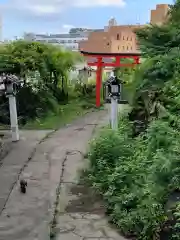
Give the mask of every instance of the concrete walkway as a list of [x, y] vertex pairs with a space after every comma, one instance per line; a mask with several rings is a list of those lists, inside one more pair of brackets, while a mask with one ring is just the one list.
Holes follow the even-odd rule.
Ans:
[[25, 166], [26, 166], [33, 156], [39, 143], [41, 143], [47, 135], [48, 134], [52, 132], [50, 131], [21, 131], [20, 134], [21, 138], [19, 142], [15, 143], [12, 143], [10, 139], [11, 137], [10, 133], [5, 131], [1, 131], [1, 133], [5, 133], [8, 140], [8, 143], [6, 147], [6, 149], [9, 144], [9, 153], [6, 157], [2, 159], [0, 169], [0, 214], [1, 214], [7, 202], [12, 189], [19, 177]]
[[[109, 227], [104, 212], [103, 206], [98, 197], [93, 196], [92, 191], [83, 186], [78, 185], [78, 170], [83, 168], [84, 164], [84, 155], [87, 149], [88, 143], [96, 127], [101, 125], [107, 121], [107, 111], [101, 111], [89, 114], [70, 125], [50, 135], [46, 138], [42, 138], [48, 133], [43, 132], [39, 133], [32, 133], [30, 142], [21, 140], [14, 148], [12, 152], [5, 158], [0, 169], [0, 205], [1, 209], [0, 218], [0, 240], [48, 240], [55, 235], [58, 240], [74, 240], [102, 239], [124, 240], [115, 231]], [[20, 178], [25, 178], [28, 182], [27, 193], [23, 196], [19, 190], [19, 184], [17, 180], [18, 174]], [[53, 219], [56, 224], [52, 230], [51, 228]]]

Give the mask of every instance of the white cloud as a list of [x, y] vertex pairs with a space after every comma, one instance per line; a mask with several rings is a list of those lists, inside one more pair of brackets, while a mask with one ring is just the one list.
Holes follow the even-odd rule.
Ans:
[[75, 27], [75, 26], [67, 24], [63, 24], [62, 28], [65, 29], [69, 30], [70, 29]]
[[69, 31], [71, 28], [75, 28], [75, 26], [67, 24], [63, 24], [61, 28], [59, 29], [61, 29], [61, 33], [69, 33]]
[[72, 5], [79, 7], [94, 7], [103, 6], [107, 7], [105, 6], [110, 6], [123, 7], [125, 5], [125, 1], [123, 0], [74, 0], [73, 2], [75, 3]]
[[[70, 32], [68, 31], [72, 28], [77, 28], [79, 27], [77, 26], [76, 26], [68, 24], [63, 24], [62, 26], [63, 32]], [[83, 25], [79, 26], [81, 28], [87, 28], [87, 29], [91, 27], [85, 26], [81, 26]]]
[[4, 4], [3, 9], [6, 10], [11, 10], [25, 13], [26, 12], [27, 14], [40, 16], [57, 14], [61, 12], [66, 9], [74, 7], [79, 8], [101, 7], [106, 7], [110, 6], [119, 7], [123, 7], [125, 4], [125, 0], [9, 0], [9, 2]]
[[29, 6], [31, 7], [27, 9], [34, 13], [38, 15], [54, 14], [57, 10], [54, 6], [50, 5], [43, 5], [45, 6], [39, 5], [32, 5], [34, 6]]

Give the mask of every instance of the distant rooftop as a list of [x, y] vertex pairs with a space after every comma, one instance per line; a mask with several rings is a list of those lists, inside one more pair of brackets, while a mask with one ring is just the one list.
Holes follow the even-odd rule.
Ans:
[[97, 29], [83, 28], [71, 28], [69, 31], [70, 34], [77, 33], [79, 33], [84, 32], [82, 33], [86, 32], [99, 31], [104, 31], [104, 29]]
[[52, 34], [41, 34], [29, 33], [25, 33], [26, 36], [34, 37], [49, 38], [69, 38], [88, 37], [91, 32], [100, 32], [105, 30], [103, 29], [89, 29], [81, 31], [80, 30], [78, 31], [72, 31], [72, 28], [69, 33]]

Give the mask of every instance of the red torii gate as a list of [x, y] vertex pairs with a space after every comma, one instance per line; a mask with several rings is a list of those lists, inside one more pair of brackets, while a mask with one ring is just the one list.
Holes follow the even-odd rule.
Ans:
[[[88, 62], [88, 65], [91, 66], [95, 66], [97, 67], [96, 74], [96, 106], [99, 107], [100, 107], [101, 102], [100, 101], [101, 88], [102, 82], [102, 69], [107, 66], [110, 67], [132, 67], [138, 64], [140, 64], [140, 53], [94, 53], [81, 50], [82, 51], [80, 51], [82, 55], [88, 58], [91, 57], [91, 58], [95, 58], [97, 60], [94, 62]], [[122, 63], [121, 60], [123, 59], [131, 59], [135, 60], [131, 63]], [[113, 60], [115, 59], [115, 61], [109, 62], [103, 62], [104, 58], [107, 59], [109, 58]]]

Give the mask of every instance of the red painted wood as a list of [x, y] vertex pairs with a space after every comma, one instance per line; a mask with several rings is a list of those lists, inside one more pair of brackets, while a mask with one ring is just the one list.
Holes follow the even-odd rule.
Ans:
[[[110, 63], [102, 62], [101, 65], [103, 67], [133, 67], [135, 65], [140, 63], [139, 60], [140, 59], [139, 56], [117, 56], [111, 57], [113, 56], [109, 57], [108, 55], [99, 56], [100, 55], [96, 56], [90, 56], [96, 59], [103, 58], [115, 58], [115, 61]], [[134, 59], [134, 63], [122, 63], [121, 60], [124, 59]], [[91, 66], [98, 66], [98, 62], [97, 61], [95, 62], [88, 62], [88, 65]]]
[[139, 55], [134, 55], [136, 54], [133, 55], [129, 55], [131, 54], [127, 55], [116, 55], [118, 54], [111, 55], [113, 54], [109, 55], [107, 54], [103, 55], [105, 54], [100, 55], [86, 54], [81, 54], [86, 57], [99, 58], [99, 57], [106, 58], [114, 58], [118, 57], [123, 58], [130, 58], [139, 57]]
[[119, 56], [117, 56], [115, 62], [115, 63], [117, 67], [120, 63], [121, 57]]
[[[117, 63], [119, 64], [115, 63], [101, 63], [101, 66], [104, 67], [132, 67], [136, 65], [136, 63], [119, 63], [121, 64]], [[88, 65], [91, 66], [97, 66], [98, 65], [97, 62], [93, 63], [89, 62]]]
[[135, 56], [137, 57], [134, 57], [134, 63], [136, 64], [140, 64], [140, 60], [139, 56]]
[[[116, 54], [112, 55], [105, 54], [107, 55], [102, 54], [102, 55], [86, 54], [84, 52], [83, 56], [87, 57], [91, 57], [96, 59], [98, 61], [94, 62], [88, 62], [88, 65], [91, 66], [95, 66], [97, 67], [96, 74], [96, 106], [99, 107], [100, 107], [101, 88], [102, 82], [102, 68], [105, 67], [133, 67], [138, 64], [140, 64], [140, 59], [139, 55], [131, 54], [133, 55], [120, 55]], [[115, 59], [115, 61], [110, 63], [106, 63], [101, 60], [104, 58], [108, 58]], [[123, 63], [122, 64], [121, 59], [134, 59], [134, 63]]]

